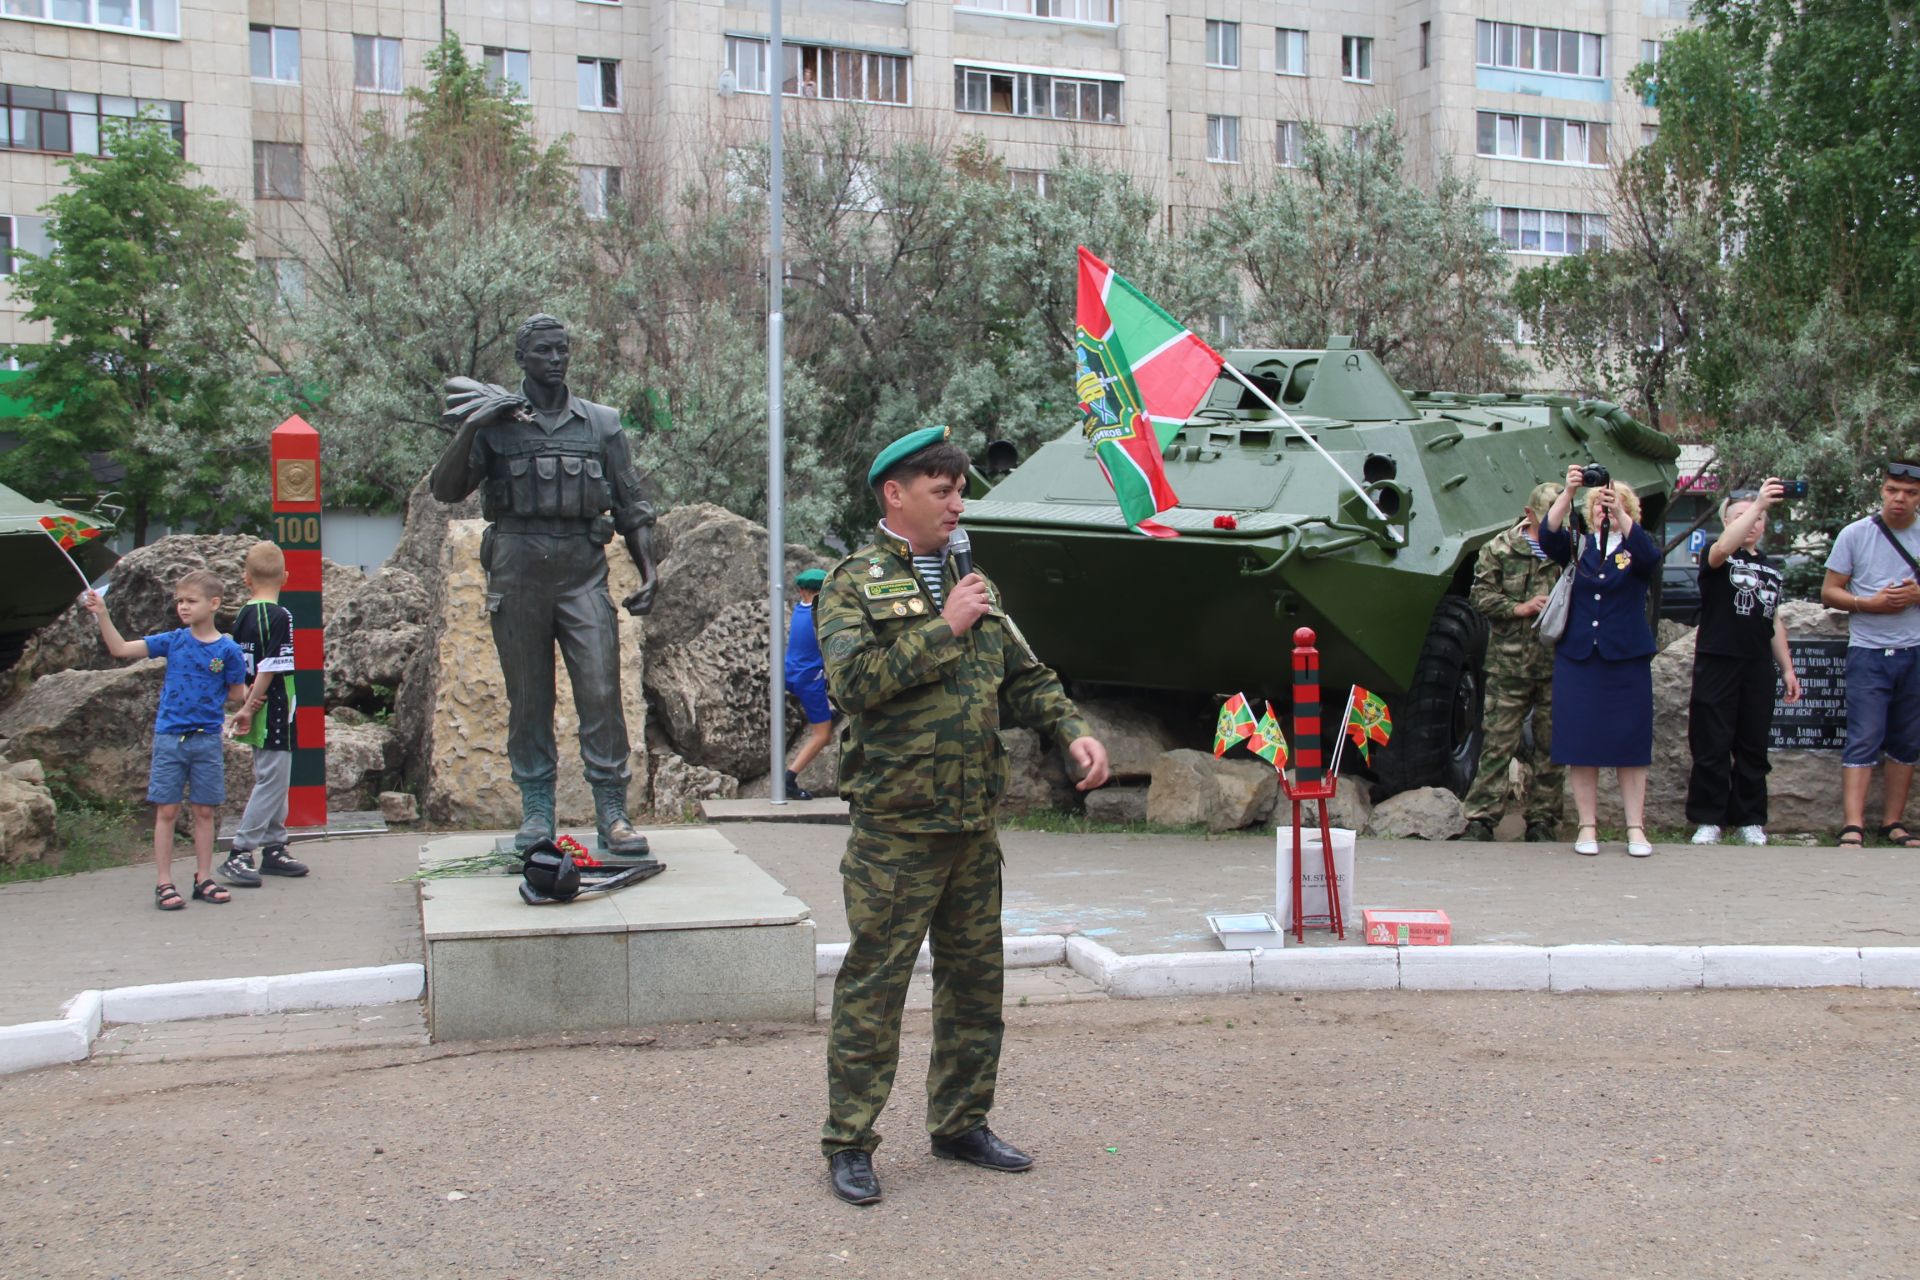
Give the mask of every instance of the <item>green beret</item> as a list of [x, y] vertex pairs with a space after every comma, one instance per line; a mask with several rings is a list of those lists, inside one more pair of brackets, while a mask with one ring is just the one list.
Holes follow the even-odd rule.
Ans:
[[883, 448], [875, 458], [869, 470], [867, 481], [869, 487], [875, 485], [887, 470], [916, 452], [950, 438], [950, 428], [942, 424], [919, 429], [902, 436]]
[[817, 567], [800, 572], [795, 579], [795, 585], [799, 588], [809, 590], [818, 590], [823, 586], [825, 579], [825, 572]]

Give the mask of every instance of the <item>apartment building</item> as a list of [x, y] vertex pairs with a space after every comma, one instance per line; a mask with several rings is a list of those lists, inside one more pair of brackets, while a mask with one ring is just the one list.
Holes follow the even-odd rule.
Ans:
[[[1321, 4], [1210, 0], [786, 0], [784, 66], [770, 66], [768, 5], [718, 0], [0, 0], [0, 275], [12, 271], [11, 251], [45, 244], [40, 208], [59, 187], [66, 155], [97, 150], [103, 120], [152, 108], [166, 120], [207, 182], [252, 210], [262, 271], [297, 293], [308, 175], [360, 112], [400, 108], [405, 87], [425, 82], [424, 58], [446, 30], [456, 31], [474, 58], [528, 102], [543, 138], [570, 136], [580, 169], [579, 199], [593, 213], [643, 154], [686, 176], [725, 166], [727, 146], [764, 133], [770, 91], [779, 87], [791, 119], [833, 103], [863, 103], [877, 131], [940, 138], [983, 137], [1006, 162], [1012, 181], [1043, 192], [1062, 149], [1079, 149], [1126, 168], [1164, 196], [1170, 224], [1216, 200], [1224, 185], [1298, 162], [1304, 126], [1340, 132], [1387, 109], [1396, 112], [1414, 169], [1430, 173], [1445, 161], [1472, 170], [1494, 207], [1493, 222], [1517, 260], [1577, 252], [1604, 239], [1608, 162], [1650, 135], [1658, 116], [1626, 87], [1625, 76], [1686, 20], [1686, 0], [1581, 0], [1536, 8], [1513, 0], [1340, 0]], [[0, 341], [39, 338], [0, 279]]]

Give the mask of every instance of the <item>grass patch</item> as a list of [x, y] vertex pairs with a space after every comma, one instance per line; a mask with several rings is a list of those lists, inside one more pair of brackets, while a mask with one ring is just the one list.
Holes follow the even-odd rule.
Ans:
[[151, 817], [146, 805], [125, 801], [103, 801], [76, 791], [62, 771], [49, 770], [48, 785], [56, 806], [56, 830], [54, 847], [44, 859], [0, 868], [0, 884], [32, 881], [133, 864], [151, 858]]
[[[1062, 834], [1105, 834], [1162, 835], [1209, 839], [1214, 837], [1204, 824], [1176, 826], [1143, 822], [1137, 823], [1119, 823], [1090, 820], [1083, 814], [1044, 810], [1031, 813], [1001, 816], [997, 824], [1004, 829]], [[1232, 836], [1242, 833], [1225, 833]]]

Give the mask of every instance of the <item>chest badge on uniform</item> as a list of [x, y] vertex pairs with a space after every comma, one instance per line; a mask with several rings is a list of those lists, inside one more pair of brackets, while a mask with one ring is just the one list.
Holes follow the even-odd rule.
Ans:
[[891, 580], [868, 583], [863, 588], [863, 593], [868, 600], [883, 600], [918, 594], [920, 587], [912, 578], [897, 578]]
[[885, 570], [881, 564], [876, 562], [870, 564], [868, 575], [873, 578], [880, 578], [884, 576]]
[[1626, 570], [1631, 563], [1632, 558], [1629, 552], [1623, 550], [1615, 554], [1613, 558], [1617, 568], [1621, 570]]
[[912, 614], [919, 615], [925, 612], [926, 606], [924, 600], [916, 596], [916, 597], [907, 602], [907, 607]]
[[896, 602], [892, 607], [893, 613], [897, 616], [907, 616], [908, 612], [908, 606], [903, 602]]

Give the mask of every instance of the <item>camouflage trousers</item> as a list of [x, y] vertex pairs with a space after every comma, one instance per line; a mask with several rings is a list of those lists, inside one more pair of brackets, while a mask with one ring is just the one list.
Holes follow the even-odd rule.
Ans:
[[1467, 819], [1497, 823], [1505, 812], [1511, 761], [1520, 749], [1524, 726], [1529, 710], [1533, 712], [1533, 750], [1532, 781], [1524, 809], [1526, 823], [1559, 825], [1563, 811], [1564, 767], [1551, 763], [1552, 721], [1552, 675], [1531, 678], [1510, 676], [1489, 672], [1483, 717], [1484, 737], [1477, 773], [1462, 806]]
[[931, 933], [934, 985], [932, 1043], [927, 1082], [927, 1131], [936, 1136], [954, 1136], [984, 1124], [993, 1102], [1003, 1031], [1003, 959], [1001, 921], [1001, 852], [994, 829], [936, 836], [878, 832], [854, 826], [841, 865], [851, 942], [835, 983], [828, 1051], [829, 1114], [820, 1135], [824, 1155], [848, 1149], [873, 1150], [881, 1140], [873, 1128], [892, 1088], [899, 1057], [902, 1010], [920, 945]]

